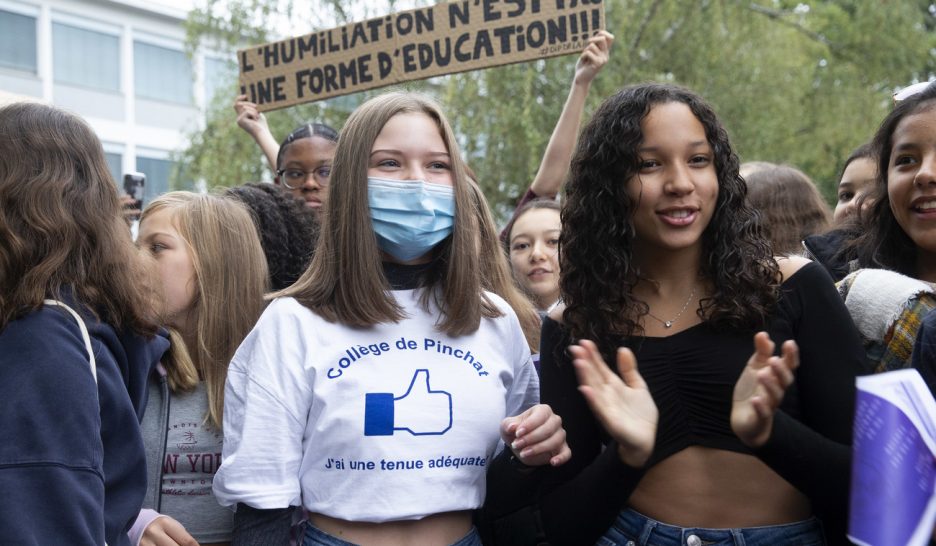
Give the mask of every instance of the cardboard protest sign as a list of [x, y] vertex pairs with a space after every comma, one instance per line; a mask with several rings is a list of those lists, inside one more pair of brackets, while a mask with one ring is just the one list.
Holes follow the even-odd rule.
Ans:
[[241, 90], [262, 112], [413, 80], [574, 53], [582, 50], [590, 36], [605, 26], [603, 0], [459, 0], [406, 11], [238, 51]]

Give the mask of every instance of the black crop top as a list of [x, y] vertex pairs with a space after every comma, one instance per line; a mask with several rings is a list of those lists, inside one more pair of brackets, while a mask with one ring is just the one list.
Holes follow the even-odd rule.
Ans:
[[[633, 337], [626, 341], [620, 338], [601, 345], [605, 347], [627, 346], [634, 352], [642, 375], [647, 382], [660, 413], [655, 449], [648, 464], [652, 465], [681, 450], [694, 445], [747, 453], [751, 452], [732, 432], [729, 421], [733, 388], [753, 349], [752, 334], [722, 333], [716, 332], [704, 322], [664, 338]], [[570, 344], [570, 338], [554, 321], [548, 328], [560, 330], [558, 351]], [[564, 357], [559, 365], [571, 367], [571, 363]], [[777, 339], [778, 332], [771, 331], [771, 339]]]
[[[796, 339], [801, 355], [795, 383], [787, 392], [767, 444], [753, 453], [732, 433], [729, 420], [734, 384], [753, 351], [753, 331], [741, 333], [717, 332], [705, 322], [665, 338], [634, 337], [598, 344], [604, 352], [613, 352], [618, 342], [634, 351], [641, 372], [661, 413], [656, 444], [649, 467], [689, 446], [703, 446], [755, 455], [812, 500], [815, 512], [828, 518], [826, 531], [840, 532], [846, 511], [850, 463], [849, 457], [856, 376], [868, 372], [859, 335], [827, 272], [815, 263], [806, 264], [782, 284], [780, 297], [767, 330], [778, 349], [786, 339]], [[501, 466], [493, 465], [489, 472], [489, 497], [495, 500], [488, 517], [518, 509], [521, 499], [517, 488], [537, 491], [534, 504], [550, 544], [592, 544], [610, 526], [645, 472], [628, 467], [617, 458], [616, 449], [604, 449], [609, 439], [577, 389], [577, 379], [565, 348], [570, 344], [569, 332], [549, 318], [544, 322], [541, 349], [541, 400], [562, 417], [572, 455], [569, 464], [537, 472], [535, 476], [512, 476]], [[514, 493], [501, 491], [509, 486]]]

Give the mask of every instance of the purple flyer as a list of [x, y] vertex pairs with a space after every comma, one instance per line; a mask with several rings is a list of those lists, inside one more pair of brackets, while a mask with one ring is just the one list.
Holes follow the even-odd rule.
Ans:
[[[878, 546], [927, 544], [932, 533], [936, 504], [933, 497], [936, 490], [936, 459], [932, 450], [933, 409], [936, 405], [924, 384], [921, 391], [913, 381], [906, 381], [907, 371], [916, 374], [915, 369], [896, 372], [860, 378], [856, 404], [854, 428], [851, 493], [849, 521], [849, 538], [859, 545]], [[875, 384], [867, 383], [879, 377], [883, 379]], [[894, 373], [904, 376], [884, 378]]]

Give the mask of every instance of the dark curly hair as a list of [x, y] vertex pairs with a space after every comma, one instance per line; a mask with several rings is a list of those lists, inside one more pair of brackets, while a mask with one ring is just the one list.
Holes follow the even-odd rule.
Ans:
[[898, 103], [882, 122], [871, 143], [872, 155], [877, 158], [878, 172], [874, 189], [865, 196], [874, 202], [868, 211], [858, 208], [859, 222], [851, 231], [852, 239], [846, 244], [843, 256], [857, 255], [858, 267], [892, 270], [911, 277], [916, 277], [917, 246], [898, 223], [891, 209], [887, 186], [887, 178], [892, 154], [893, 134], [900, 122], [908, 116], [936, 107], [936, 83], [932, 83], [922, 91]]
[[641, 123], [654, 105], [672, 102], [685, 103], [703, 126], [713, 153], [719, 188], [714, 214], [703, 234], [703, 255], [700, 276], [712, 284], [715, 293], [701, 300], [697, 315], [715, 327], [754, 331], [764, 327], [768, 315], [776, 303], [778, 291], [778, 267], [767, 241], [757, 225], [755, 212], [746, 202], [746, 184], [739, 174], [739, 160], [730, 145], [727, 133], [708, 104], [693, 92], [676, 86], [661, 84], [643, 84], [622, 89], [603, 103], [583, 130], [573, 160], [562, 213], [561, 262], [561, 295], [566, 307], [562, 316], [573, 337], [602, 340], [612, 335], [630, 335], [640, 332], [639, 319], [649, 311], [647, 304], [633, 297], [633, 289], [641, 274], [633, 257], [636, 233], [632, 218], [637, 205], [627, 194], [627, 183], [638, 175], [640, 162], [638, 149], [643, 140]]
[[280, 290], [293, 284], [306, 269], [312, 258], [319, 233], [319, 227], [315, 216], [286, 190], [276, 185], [264, 183], [248, 183], [227, 189], [224, 194], [243, 202], [251, 212], [261, 240], [261, 244], [269, 266], [270, 284], [273, 290]]

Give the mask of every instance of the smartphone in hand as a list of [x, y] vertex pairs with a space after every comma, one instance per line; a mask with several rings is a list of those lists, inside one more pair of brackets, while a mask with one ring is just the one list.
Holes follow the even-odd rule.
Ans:
[[123, 184], [125, 194], [133, 199], [132, 205], [127, 208], [142, 210], [143, 204], [145, 181], [145, 174], [137, 172], [133, 172], [124, 174]]

